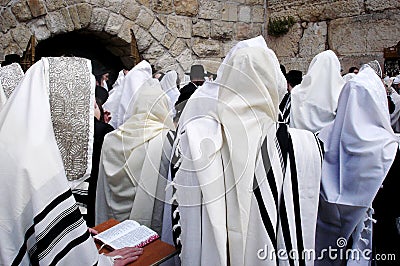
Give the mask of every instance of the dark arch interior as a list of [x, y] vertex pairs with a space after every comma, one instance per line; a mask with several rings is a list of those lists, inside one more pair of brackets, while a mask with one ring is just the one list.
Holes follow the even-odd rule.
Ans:
[[61, 34], [42, 41], [37, 44], [35, 54], [35, 60], [39, 60], [41, 57], [60, 56], [73, 56], [86, 58], [96, 62], [93, 64], [93, 72], [102, 65], [108, 70], [110, 71], [110, 78], [108, 82], [109, 89], [116, 79], [119, 71], [124, 68], [124, 66], [119, 57], [114, 55], [106, 49], [103, 43], [102, 38], [93, 33], [93, 34], [74, 32]]

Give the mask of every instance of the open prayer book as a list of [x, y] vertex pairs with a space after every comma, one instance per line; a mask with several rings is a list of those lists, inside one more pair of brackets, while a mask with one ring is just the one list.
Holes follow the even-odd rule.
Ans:
[[126, 247], [142, 247], [159, 238], [159, 236], [156, 232], [145, 226], [141, 225], [137, 222], [133, 220], [126, 220], [98, 234], [94, 238], [100, 241], [104, 244], [114, 249], [120, 249]]

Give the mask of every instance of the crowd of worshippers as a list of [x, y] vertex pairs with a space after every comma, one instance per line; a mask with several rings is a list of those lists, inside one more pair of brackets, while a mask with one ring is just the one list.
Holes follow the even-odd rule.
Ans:
[[[37, 62], [24, 73], [17, 63], [0, 67], [0, 196], [3, 205], [0, 209], [0, 265], [125, 265], [137, 260], [144, 250], [139, 248], [127, 248], [100, 255], [91, 236], [95, 232], [89, 228], [113, 218], [119, 221], [132, 219], [151, 228], [159, 234], [162, 240], [175, 246], [180, 252], [162, 265], [369, 265], [378, 254], [395, 254], [400, 261], [400, 209], [396, 205], [400, 199], [398, 174], [400, 165], [399, 138], [395, 133], [400, 131], [400, 77], [385, 77], [377, 60], [368, 62], [342, 76], [339, 58], [330, 50], [319, 53], [312, 60], [305, 74], [297, 70], [286, 71], [263, 38], [259, 36], [236, 44], [225, 57], [216, 74], [208, 75], [202, 65], [193, 65], [188, 74], [190, 80], [181, 82], [177, 71], [155, 72], [145, 59], [130, 70], [121, 70], [114, 84], [108, 84], [109, 70], [92, 68], [91, 60], [74, 57], [46, 57]], [[379, 264], [398, 265], [398, 261], [374, 261]], [[310, 249], [315, 256], [303, 256]]]

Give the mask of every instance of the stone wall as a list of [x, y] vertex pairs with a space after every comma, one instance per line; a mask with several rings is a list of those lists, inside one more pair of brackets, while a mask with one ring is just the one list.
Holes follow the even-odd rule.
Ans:
[[286, 66], [287, 70], [300, 69], [305, 73], [312, 58], [318, 53], [328, 49], [332, 50], [338, 55], [345, 73], [352, 66], [357, 66], [374, 59], [378, 59], [383, 67], [383, 49], [397, 44], [400, 40], [400, 1], [395, 0], [295, 0], [268, 0], [267, 16], [273, 18], [293, 16], [297, 22], [286, 35], [279, 37], [266, 36], [268, 45], [275, 50], [282, 64]]
[[224, 56], [232, 46], [240, 40], [254, 37], [263, 33], [265, 17], [264, 0], [237, 0], [227, 1], [205, 0], [89, 0], [84, 1], [76, 0], [29, 0], [15, 1], [0, 0], [0, 61], [4, 60], [4, 55], [14, 53], [22, 55], [31, 35], [35, 33], [38, 43], [59, 34], [77, 31], [96, 36], [105, 47], [115, 55], [121, 58], [122, 62], [128, 67], [132, 65], [132, 61], [130, 57], [130, 29], [133, 29], [141, 55], [158, 69], [174, 68], [181, 73], [188, 70], [193, 63], [198, 62], [203, 63], [208, 71], [215, 72]]
[[[300, 69], [305, 73], [312, 58], [318, 53], [327, 49], [333, 50], [339, 57], [345, 70], [352, 66], [357, 66], [372, 59], [377, 59], [383, 63], [383, 48], [395, 45], [400, 39], [400, 0], [231, 0], [227, 1], [217, 0], [48, 0], [0, 0], [0, 62], [4, 59], [5, 54], [15, 53], [22, 54], [31, 35], [35, 34], [39, 42], [60, 34], [76, 31], [95, 35], [108, 50], [120, 58], [128, 68], [133, 64], [130, 55], [130, 28], [134, 31], [141, 55], [158, 69], [174, 68], [180, 73], [187, 71], [192, 63], [199, 62], [205, 64], [208, 71], [215, 72], [220, 62], [230, 48], [240, 40], [250, 38], [262, 34], [287, 69]], [[285, 36], [278, 37], [267, 36], [266, 30], [269, 18], [287, 17], [294, 16], [296, 23]]]

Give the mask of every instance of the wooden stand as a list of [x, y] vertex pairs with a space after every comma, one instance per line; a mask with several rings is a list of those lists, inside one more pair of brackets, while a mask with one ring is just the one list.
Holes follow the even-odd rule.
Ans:
[[[171, 245], [164, 242], [158, 239], [143, 247], [143, 254], [139, 256], [138, 260], [128, 265], [139, 266], [158, 265], [163, 262], [174, 256], [178, 251]], [[99, 232], [99, 233], [104, 231], [119, 223], [117, 220], [111, 219], [93, 228]], [[98, 253], [104, 253], [106, 254], [113, 251], [107, 247], [103, 247]], [[101, 247], [101, 244], [96, 242], [96, 245], [98, 249]]]

